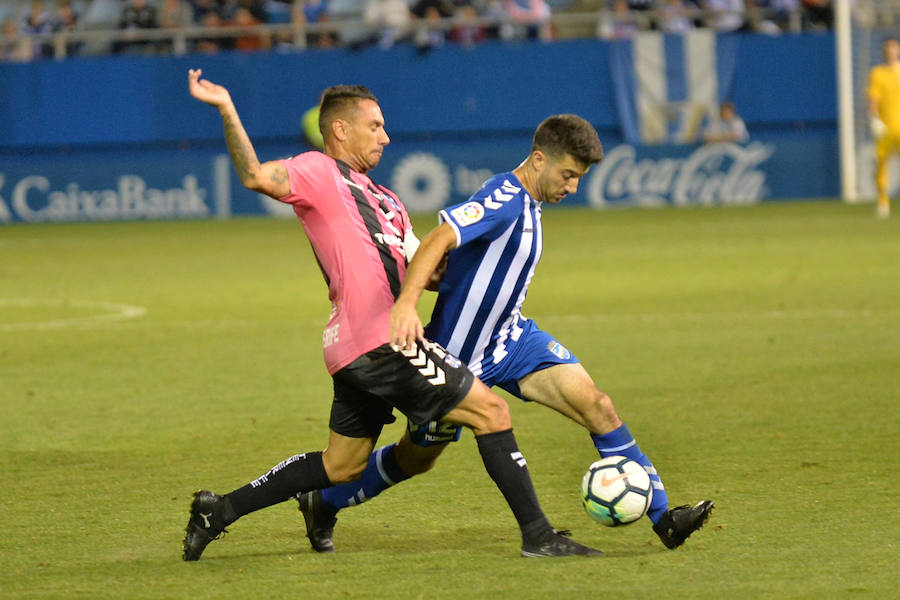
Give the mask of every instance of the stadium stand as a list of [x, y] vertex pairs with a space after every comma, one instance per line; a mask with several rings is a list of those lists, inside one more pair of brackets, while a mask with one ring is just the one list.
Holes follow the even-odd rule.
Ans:
[[[34, 54], [62, 58], [68, 55], [90, 56], [108, 54], [123, 46], [123, 42], [146, 42], [142, 47], [146, 53], [186, 54], [197, 49], [196, 40], [226, 40], [213, 47], [232, 48], [234, 39], [254, 35], [274, 40], [273, 48], [280, 51], [302, 50], [308, 47], [336, 46], [359, 47], [380, 36], [363, 21], [367, 0], [321, 0], [323, 8], [313, 9], [305, 1], [257, 0], [191, 0], [195, 16], [193, 27], [145, 29], [124, 33], [119, 27], [125, 0], [72, 0], [71, 5], [79, 20], [74, 29], [33, 34], [23, 33], [46, 50]], [[650, 30], [671, 31], [672, 10], [678, 11], [677, 31], [729, 22], [728, 28], [774, 34], [820, 28], [832, 21], [827, 14], [830, 6], [794, 0], [646, 0], [638, 3], [628, 2], [627, 17], [635, 26], [617, 30], [627, 37], [630, 31]], [[528, 37], [545, 40], [619, 36], [608, 33], [616, 30], [615, 0], [453, 0], [454, 7], [472, 6], [488, 37], [506, 39]], [[854, 4], [859, 17], [888, 26], [900, 23], [898, 6], [895, 0], [862, 0]], [[19, 0], [0, 0], [0, 22], [12, 20], [22, 29], [32, 2]], [[462, 17], [454, 15], [430, 21], [428, 26], [453, 41], [451, 33]], [[247, 6], [260, 25], [242, 26], [231, 20], [236, 6]], [[201, 15], [210, 7], [220, 9], [216, 26], [205, 26]], [[52, 18], [57, 0], [46, 0], [44, 9]], [[146, 0], [158, 12], [166, 0]], [[0, 44], [13, 41], [0, 31]], [[409, 35], [397, 43], [413, 42], [415, 35]], [[529, 16], [538, 14], [531, 24], [525, 22]], [[410, 7], [414, 0], [405, 0]]]

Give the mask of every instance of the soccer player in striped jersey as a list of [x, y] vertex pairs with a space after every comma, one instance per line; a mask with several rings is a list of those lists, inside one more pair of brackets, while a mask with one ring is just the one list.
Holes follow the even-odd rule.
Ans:
[[[648, 515], [660, 540], [670, 549], [678, 547], [705, 522], [714, 504], [709, 500], [670, 509], [665, 489], [657, 472], [617, 414], [608, 395], [598, 389], [589, 374], [566, 347], [520, 312], [543, 249], [541, 215], [543, 202], [555, 204], [574, 191], [592, 164], [602, 161], [602, 147], [595, 129], [576, 115], [556, 115], [545, 120], [535, 132], [530, 156], [513, 171], [493, 176], [469, 201], [440, 211], [441, 224], [422, 239], [391, 314], [391, 343], [404, 350], [414, 348], [417, 339], [434, 339], [463, 360], [486, 385], [500, 387], [523, 400], [538, 402], [563, 414], [587, 429], [600, 456], [623, 455], [640, 463], [649, 474], [655, 490]], [[332, 536], [337, 510], [370, 499], [392, 485], [430, 468], [447, 443], [459, 440], [460, 428], [442, 421], [411, 425], [399, 443], [376, 450], [359, 481], [305, 494], [299, 498], [311, 544], [317, 551], [334, 551]], [[448, 261], [429, 326], [424, 329], [414, 308], [429, 278], [449, 252]]]
[[244, 186], [292, 205], [307, 235], [324, 276], [333, 308], [323, 336], [324, 359], [335, 388], [326, 450], [293, 455], [248, 484], [222, 496], [203, 489], [193, 495], [183, 546], [183, 560], [198, 560], [206, 547], [240, 517], [310, 491], [354, 480], [362, 473], [384, 425], [393, 422], [394, 407], [414, 422], [445, 421], [472, 428], [485, 467], [514, 513], [522, 534], [521, 555], [531, 557], [603, 554], [570, 540], [552, 527], [539, 505], [525, 461], [513, 436], [507, 404], [476, 378], [457, 358], [423, 337], [401, 351], [390, 346], [389, 315], [401, 287], [411, 247], [417, 245], [404, 206], [391, 191], [377, 184], [366, 174], [377, 165], [389, 140], [380, 108], [373, 94], [363, 86], [335, 86], [323, 92], [319, 120], [326, 151], [304, 153], [288, 159], [260, 163], [226, 88], [200, 78], [200, 70], [189, 71], [189, 89], [192, 96], [217, 108], [224, 122], [226, 142], [235, 167]]

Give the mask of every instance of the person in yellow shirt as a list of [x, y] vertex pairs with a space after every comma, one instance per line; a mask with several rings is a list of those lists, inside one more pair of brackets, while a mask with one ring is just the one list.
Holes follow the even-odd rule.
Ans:
[[870, 72], [868, 93], [872, 135], [876, 143], [876, 182], [878, 193], [876, 213], [879, 217], [886, 218], [890, 213], [890, 201], [887, 190], [888, 186], [888, 163], [891, 153], [895, 151], [900, 152], [900, 41], [895, 38], [886, 38], [882, 46], [885, 62], [872, 68]]

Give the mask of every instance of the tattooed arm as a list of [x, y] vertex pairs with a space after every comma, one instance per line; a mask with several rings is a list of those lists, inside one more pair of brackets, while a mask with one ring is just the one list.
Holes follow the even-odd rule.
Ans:
[[290, 193], [290, 184], [287, 172], [281, 162], [272, 162], [260, 163], [250, 140], [242, 124], [229, 93], [225, 87], [213, 83], [199, 77], [202, 73], [200, 68], [189, 72], [189, 89], [192, 96], [219, 109], [224, 124], [226, 144], [238, 175], [243, 185], [248, 188], [277, 199], [285, 196]]

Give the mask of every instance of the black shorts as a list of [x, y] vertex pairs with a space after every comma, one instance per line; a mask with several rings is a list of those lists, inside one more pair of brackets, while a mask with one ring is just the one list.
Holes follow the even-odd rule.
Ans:
[[415, 424], [423, 424], [440, 419], [460, 403], [472, 387], [474, 376], [466, 366], [436, 343], [417, 341], [416, 349], [406, 351], [394, 351], [387, 343], [363, 355], [333, 375], [334, 395], [330, 421], [331, 430], [348, 437], [377, 437], [385, 424], [394, 422], [393, 409], [396, 408]]

